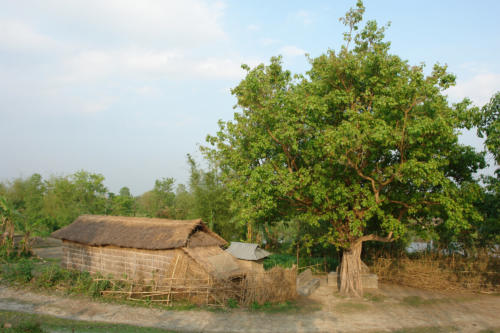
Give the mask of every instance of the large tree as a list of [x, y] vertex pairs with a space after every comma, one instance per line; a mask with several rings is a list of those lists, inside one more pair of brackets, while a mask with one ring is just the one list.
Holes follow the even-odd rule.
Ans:
[[321, 231], [320, 242], [332, 244], [343, 250], [340, 273], [342, 294], [362, 295], [360, 254], [363, 242], [373, 240], [390, 241], [406, 232], [409, 227], [439, 224], [457, 232], [468, 227], [470, 220], [481, 219], [471, 204], [459, 196], [461, 183], [469, 181], [481, 162], [481, 156], [476, 156], [473, 150], [458, 143], [459, 128], [465, 125], [470, 102], [466, 101], [450, 106], [443, 91], [455, 83], [455, 77], [446, 71], [446, 66], [435, 65], [429, 75], [425, 74], [424, 65], [410, 66], [408, 62], [390, 53], [390, 43], [384, 41], [384, 27], [379, 27], [375, 21], [369, 21], [358, 31], [364, 10], [360, 0], [341, 20], [347, 27], [344, 44], [338, 52], [331, 50], [316, 58], [310, 59], [311, 69], [304, 75], [293, 75], [283, 68], [280, 57], [272, 58], [269, 65], [260, 65], [252, 69], [245, 65], [248, 74], [232, 92], [237, 99], [237, 109], [233, 121], [221, 122], [219, 133], [206, 139], [212, 146], [204, 149], [207, 156], [217, 162], [237, 205], [240, 219], [254, 223], [293, 220]]

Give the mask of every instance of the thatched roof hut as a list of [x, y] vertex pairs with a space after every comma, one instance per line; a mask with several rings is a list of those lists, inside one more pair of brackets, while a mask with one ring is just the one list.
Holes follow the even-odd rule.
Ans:
[[84, 215], [79, 217], [71, 224], [54, 232], [52, 236], [63, 240], [63, 266], [95, 273], [110, 274], [117, 278], [126, 275], [129, 279], [139, 280], [156, 279], [160, 284], [162, 280], [168, 280], [181, 275], [185, 279], [211, 279], [227, 278], [244, 274], [235, 259], [220, 248], [228, 242], [210, 230], [202, 220], [174, 220], [151, 218], [111, 216]]

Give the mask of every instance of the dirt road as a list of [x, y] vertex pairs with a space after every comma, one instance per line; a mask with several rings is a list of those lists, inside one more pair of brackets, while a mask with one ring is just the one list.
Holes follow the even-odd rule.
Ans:
[[485, 329], [500, 328], [500, 296], [459, 295], [454, 297], [395, 286], [382, 285], [381, 289], [371, 294], [365, 300], [353, 300], [341, 298], [333, 295], [326, 285], [322, 285], [310, 298], [299, 299], [298, 303], [303, 310], [292, 313], [277, 313], [251, 312], [244, 310], [235, 310], [228, 312], [192, 311], [171, 311], [96, 302], [87, 299], [66, 297], [37, 293], [0, 286], [0, 309], [51, 315], [67, 319], [129, 324], [162, 328], [182, 332], [388, 332], [405, 328], [428, 327], [440, 327], [459, 332], [478, 332]]

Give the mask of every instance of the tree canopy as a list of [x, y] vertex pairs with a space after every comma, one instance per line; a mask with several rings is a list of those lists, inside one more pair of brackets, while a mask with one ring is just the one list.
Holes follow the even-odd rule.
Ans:
[[405, 234], [410, 227], [424, 228], [440, 224], [455, 233], [468, 228], [470, 221], [482, 219], [472, 204], [460, 195], [462, 185], [472, 180], [471, 174], [484, 165], [483, 156], [458, 143], [458, 134], [473, 110], [468, 100], [451, 106], [443, 92], [455, 83], [455, 78], [443, 65], [435, 64], [430, 74], [426, 74], [424, 65], [413, 66], [390, 51], [390, 43], [384, 40], [385, 27], [379, 27], [375, 21], [369, 21], [359, 30], [364, 8], [360, 0], [356, 8], [350, 10], [342, 20], [348, 29], [344, 36], [345, 42], [338, 51], [330, 50], [318, 57], [310, 59], [311, 69], [304, 75], [294, 75], [283, 68], [281, 57], [272, 57], [269, 65], [262, 64], [252, 69], [244, 64], [247, 75], [231, 92], [238, 99], [233, 121], [220, 122], [220, 131], [206, 139], [213, 146], [204, 149], [208, 157], [219, 162], [228, 186], [237, 197], [239, 217], [247, 221], [267, 221], [294, 220], [321, 230], [320, 242], [333, 244], [348, 251], [367, 240], [390, 240]]

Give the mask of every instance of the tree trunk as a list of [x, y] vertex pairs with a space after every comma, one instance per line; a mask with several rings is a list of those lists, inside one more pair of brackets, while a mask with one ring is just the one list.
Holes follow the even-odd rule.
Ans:
[[343, 295], [350, 296], [359, 297], [363, 296], [363, 289], [361, 279], [362, 269], [361, 258], [360, 258], [362, 247], [362, 241], [358, 242], [354, 242], [351, 246], [351, 248], [343, 251], [342, 260], [340, 268], [340, 293]]

